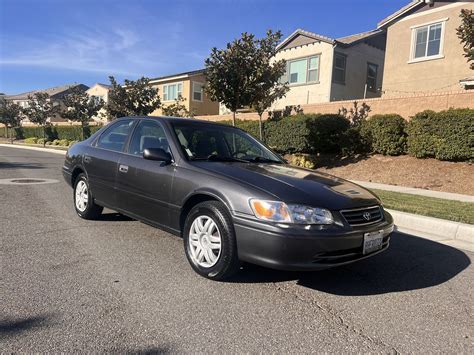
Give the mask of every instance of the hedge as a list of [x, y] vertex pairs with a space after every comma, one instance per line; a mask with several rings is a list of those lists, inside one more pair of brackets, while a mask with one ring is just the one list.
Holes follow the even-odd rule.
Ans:
[[400, 155], [406, 153], [407, 143], [407, 135], [405, 130], [406, 122], [400, 115], [394, 114], [388, 114], [384, 115], [374, 115], [362, 123], [360, 131], [361, 139], [368, 145], [370, 152], [386, 155]]
[[424, 111], [414, 116], [407, 126], [408, 140], [408, 153], [413, 156], [419, 158], [425, 158], [432, 157], [440, 160], [459, 161], [473, 160], [474, 156], [474, 109], [450, 109], [448, 110], [439, 112], [429, 111]]
[[[276, 120], [265, 121], [263, 132], [266, 144], [281, 153], [340, 153], [343, 146], [345, 134], [350, 125], [348, 120], [336, 114], [332, 114], [318, 115], [319, 114], [305, 115], [301, 114]], [[237, 121], [236, 126], [246, 131], [258, 139], [259, 135], [259, 121]], [[219, 121], [221, 123], [230, 125], [232, 121]]]
[[[48, 141], [67, 139], [69, 141], [74, 141], [82, 139], [82, 127], [78, 125], [70, 126], [56, 126], [46, 126], [46, 137]], [[35, 137], [38, 138], [43, 138], [43, 127], [36, 126], [32, 127], [23, 127], [15, 128], [15, 137], [18, 139], [23, 139]], [[98, 130], [103, 126], [88, 126], [86, 129], [86, 138]], [[0, 137], [5, 137], [5, 130], [0, 128]]]

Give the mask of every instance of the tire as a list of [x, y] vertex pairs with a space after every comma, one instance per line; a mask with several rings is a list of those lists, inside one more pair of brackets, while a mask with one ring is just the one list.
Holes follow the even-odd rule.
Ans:
[[84, 173], [80, 173], [74, 183], [73, 197], [75, 210], [78, 216], [84, 219], [92, 220], [97, 219], [101, 214], [103, 210], [103, 207], [95, 204], [93, 197], [90, 190], [88, 181], [87, 177]]
[[207, 201], [198, 204], [191, 210], [186, 218], [183, 233], [183, 237], [185, 253], [188, 260], [195, 272], [204, 277], [214, 280], [223, 280], [232, 276], [240, 269], [240, 262], [238, 258], [235, 234], [231, 217], [225, 205], [220, 202], [214, 201]]

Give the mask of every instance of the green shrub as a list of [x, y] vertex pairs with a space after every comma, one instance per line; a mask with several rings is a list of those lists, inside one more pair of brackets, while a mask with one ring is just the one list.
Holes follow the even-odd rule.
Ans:
[[52, 145], [56, 146], [59, 145], [59, 141], [60, 143], [59, 139], [56, 139], [52, 141]]
[[362, 123], [360, 133], [363, 142], [366, 142], [371, 152], [387, 155], [400, 155], [406, 153], [406, 143], [407, 139], [405, 130], [406, 122], [402, 117], [396, 114], [388, 114], [384, 115], [374, 115]]
[[[68, 141], [75, 140], [82, 140], [82, 127], [78, 125], [62, 126], [46, 126], [46, 136], [47, 140], [52, 141], [56, 139], [67, 139]], [[23, 137], [28, 138], [30, 137], [43, 138], [43, 128], [38, 126], [32, 127], [22, 127]], [[86, 138], [101, 128], [103, 126], [90, 126], [86, 128]]]
[[422, 158], [433, 157], [440, 160], [460, 161], [473, 160], [474, 142], [474, 109], [450, 109], [442, 112], [424, 111], [414, 116], [408, 125], [407, 129], [408, 133], [408, 153], [418, 158]]
[[49, 145], [53, 144], [52, 143], [51, 141], [48, 141], [44, 144]]
[[26, 138], [24, 141], [25, 143], [30, 144], [36, 144], [37, 142], [37, 138], [35, 137], [29, 137], [31, 138]]
[[[44, 144], [44, 140], [43, 138], [39, 138], [38, 140], [37, 138], [37, 144], [45, 145]], [[47, 145], [52, 143], [48, 141], [46, 143]]]
[[[304, 115], [299, 115], [282, 118], [278, 120], [269, 120], [264, 122], [263, 131], [265, 143], [277, 151], [281, 153], [340, 153], [342, 149], [343, 138], [346, 130], [349, 128], [349, 122], [341, 116], [333, 114], [320, 115], [316, 114], [310, 115]], [[259, 122], [255, 120], [237, 121], [236, 126], [246, 131], [258, 139], [259, 135]], [[223, 124], [231, 124], [231, 121], [219, 121]]]
[[66, 139], [61, 139], [58, 141], [58, 145], [63, 146], [69, 146], [69, 141]]

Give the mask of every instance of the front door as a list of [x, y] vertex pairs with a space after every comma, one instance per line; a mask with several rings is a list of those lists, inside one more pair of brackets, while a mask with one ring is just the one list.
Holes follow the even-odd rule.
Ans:
[[142, 219], [165, 226], [169, 226], [169, 202], [173, 178], [175, 167], [171, 164], [167, 164], [157, 161], [147, 160], [143, 158], [143, 150], [146, 148], [161, 148], [169, 152], [170, 150], [167, 138], [162, 126], [159, 122], [152, 120], [143, 120], [137, 125], [131, 138], [127, 153], [122, 156], [119, 162], [117, 181], [117, 200], [120, 209], [125, 211]]
[[92, 194], [99, 204], [103, 204], [112, 207], [116, 207], [116, 202], [115, 187], [118, 163], [125, 147], [126, 142], [133, 126], [134, 120], [121, 120], [116, 123], [111, 125], [107, 130], [103, 132], [95, 146], [89, 147], [86, 154], [83, 157], [83, 164], [87, 173]]

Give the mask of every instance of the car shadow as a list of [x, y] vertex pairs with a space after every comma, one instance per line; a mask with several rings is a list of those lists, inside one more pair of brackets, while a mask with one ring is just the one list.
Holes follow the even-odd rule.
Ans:
[[355, 263], [327, 270], [311, 272], [283, 272], [245, 264], [240, 273], [230, 282], [251, 283], [278, 282], [296, 280], [298, 285], [327, 293], [344, 296], [364, 296], [421, 289], [438, 285], [451, 279], [468, 267], [471, 263], [470, 258], [463, 252], [455, 248], [425, 239], [401, 233], [397, 233], [392, 237], [390, 249], [375, 256]]
[[29, 331], [42, 327], [49, 326], [53, 317], [52, 315], [41, 315], [39, 316], [35, 316], [23, 318], [13, 318], [7, 317], [3, 319], [0, 319], [0, 338], [4, 337], [13, 336]]
[[98, 221], [110, 221], [114, 222], [125, 221], [133, 221], [135, 220], [131, 218], [122, 214], [115, 212], [110, 212], [106, 213], [103, 213], [99, 216]]

